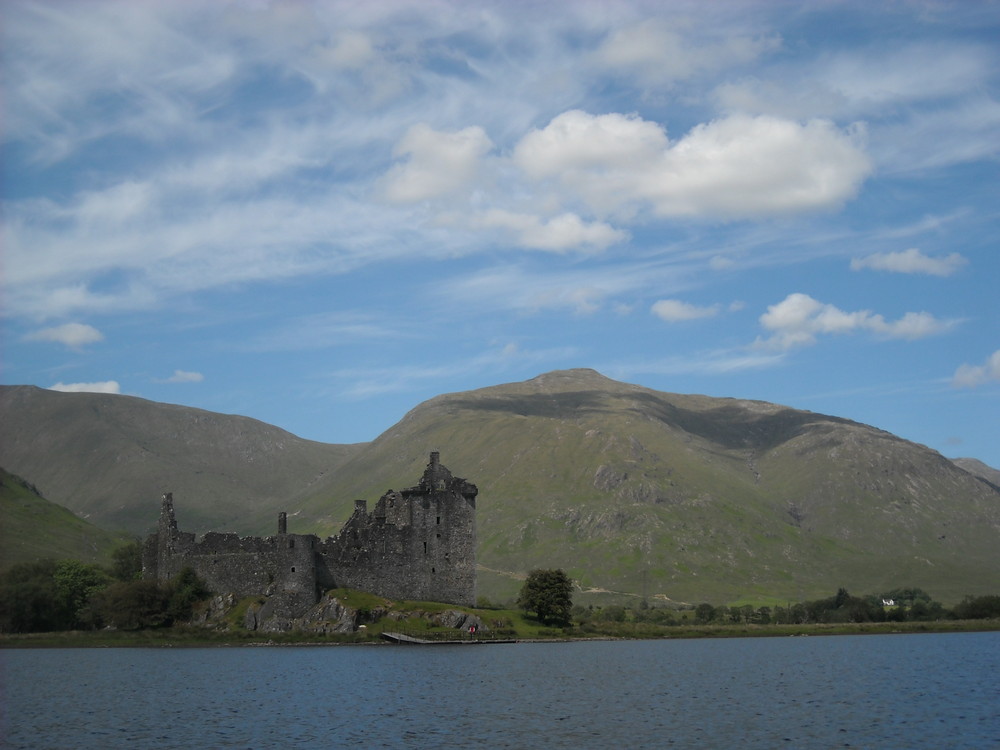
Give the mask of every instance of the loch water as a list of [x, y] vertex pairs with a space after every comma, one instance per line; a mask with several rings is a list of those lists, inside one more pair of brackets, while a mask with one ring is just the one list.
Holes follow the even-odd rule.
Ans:
[[57, 649], [0, 651], [0, 746], [8, 748], [248, 748], [298, 747], [433, 748], [721, 747], [766, 748], [1000, 748], [1000, 633], [976, 633], [548, 643], [442, 646], [373, 646]]

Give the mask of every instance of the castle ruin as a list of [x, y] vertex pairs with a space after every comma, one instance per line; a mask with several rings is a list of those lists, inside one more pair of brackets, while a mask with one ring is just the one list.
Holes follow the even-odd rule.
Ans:
[[190, 566], [212, 591], [240, 596], [264, 595], [288, 614], [311, 607], [327, 589], [341, 587], [359, 589], [392, 599], [437, 601], [463, 605], [475, 605], [476, 553], [475, 507], [478, 487], [454, 475], [440, 463], [438, 452], [433, 452], [417, 487], [387, 491], [369, 513], [366, 500], [356, 500], [353, 513], [338, 534], [323, 540], [314, 535], [287, 533], [287, 513], [279, 513], [277, 535], [265, 537], [241, 537], [233, 533], [208, 532], [198, 541], [193, 533], [178, 531], [171, 493], [163, 495], [157, 531], [146, 539], [143, 549], [143, 578], [165, 581]]

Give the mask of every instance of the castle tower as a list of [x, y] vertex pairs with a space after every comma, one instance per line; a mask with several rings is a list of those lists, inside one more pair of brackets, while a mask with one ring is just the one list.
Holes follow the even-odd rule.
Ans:
[[174, 511], [172, 493], [167, 491], [161, 495], [161, 505], [156, 532], [148, 537], [144, 543], [142, 555], [143, 563], [143, 577], [153, 579], [167, 579], [175, 573], [173, 561], [173, 554], [177, 549], [181, 536], [177, 524]]

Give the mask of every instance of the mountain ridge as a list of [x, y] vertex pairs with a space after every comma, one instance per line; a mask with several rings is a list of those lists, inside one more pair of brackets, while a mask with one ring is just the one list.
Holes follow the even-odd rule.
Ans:
[[995, 541], [1000, 525], [1000, 490], [928, 448], [864, 424], [766, 402], [666, 393], [612, 380], [590, 369], [549, 372], [525, 381], [436, 396], [414, 407], [395, 425], [369, 443], [328, 448], [326, 471], [311, 462], [284, 494], [223, 519], [226, 504], [212, 498], [209, 484], [196, 482], [175, 497], [181, 527], [270, 534], [277, 510], [287, 511], [296, 532], [335, 533], [353, 509], [354, 499], [374, 500], [387, 489], [409, 486], [422, 470], [430, 450], [440, 450], [443, 464], [479, 485], [480, 592], [495, 599], [510, 599], [519, 585], [518, 577], [533, 567], [565, 567], [583, 588], [682, 601], [733, 599], [741, 596], [802, 598], [825, 595], [843, 585], [861, 591], [917, 584], [946, 601], [971, 593], [991, 593], [1000, 567]]

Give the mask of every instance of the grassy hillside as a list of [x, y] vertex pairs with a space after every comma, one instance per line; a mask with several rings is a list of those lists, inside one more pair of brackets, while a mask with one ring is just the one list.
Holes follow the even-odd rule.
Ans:
[[4, 426], [4, 439], [0, 443], [0, 464], [32, 482], [44, 496], [101, 527], [143, 534], [155, 527], [161, 493], [169, 490], [186, 507], [185, 522], [188, 529], [200, 531], [234, 526], [248, 513], [277, 506], [335, 468], [358, 448], [350, 445], [331, 445], [304, 440], [280, 429], [255, 420], [117, 395], [54, 392], [29, 386], [0, 386], [0, 413]]
[[664, 393], [611, 380], [589, 369], [553, 372], [522, 382], [437, 397], [419, 405], [371, 444], [323, 447], [254, 421], [120, 397], [4, 389], [0, 394], [0, 415], [17, 425], [17, 443], [3, 446], [0, 459], [15, 454], [21, 474], [75, 511], [140, 531], [154, 525], [159, 491], [171, 489], [182, 529], [272, 533], [276, 511], [288, 510], [290, 531], [335, 534], [359, 497], [372, 503], [387, 490], [416, 484], [433, 449], [451, 471], [478, 484], [479, 592], [496, 601], [512, 599], [526, 571], [536, 567], [564, 567], [582, 588], [577, 600], [602, 602], [648, 598], [679, 602], [798, 601], [832, 595], [840, 586], [858, 594], [916, 585], [947, 605], [969, 594], [995, 593], [1000, 575], [1000, 490], [929, 449], [859, 423], [761, 402]]
[[79, 518], [66, 509], [51, 502], [40, 496], [34, 487], [19, 477], [0, 468], [0, 570], [18, 563], [31, 562], [44, 558], [63, 559], [67, 558], [102, 564], [110, 564], [110, 554], [118, 546], [128, 540], [127, 536], [104, 531]]

